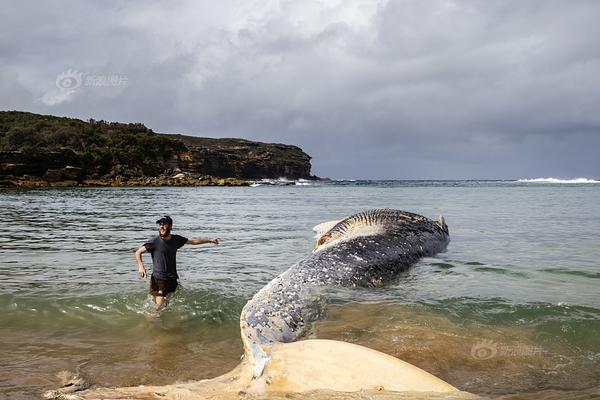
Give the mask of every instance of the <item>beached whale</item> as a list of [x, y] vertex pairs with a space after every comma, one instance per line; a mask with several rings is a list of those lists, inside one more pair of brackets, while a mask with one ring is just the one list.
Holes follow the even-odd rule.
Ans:
[[314, 251], [273, 280], [253, 296], [242, 310], [240, 321], [242, 337], [247, 355], [251, 357], [255, 368], [254, 376], [259, 376], [268, 357], [261, 347], [279, 342], [294, 342], [304, 334], [308, 324], [318, 318], [321, 297], [329, 289], [337, 287], [378, 287], [392, 280], [423, 256], [431, 256], [446, 249], [449, 239], [448, 228], [442, 217], [436, 222], [420, 215], [404, 211], [388, 209], [378, 209], [358, 213], [335, 223], [332, 227], [318, 237]]
[[438, 378], [412, 365], [380, 352], [349, 343], [327, 340], [298, 340], [305, 332], [310, 323], [318, 318], [320, 311], [320, 301], [331, 288], [376, 288], [392, 280], [420, 258], [445, 250], [449, 240], [448, 228], [442, 217], [434, 221], [420, 215], [398, 210], [382, 209], [367, 211], [350, 216], [338, 222], [321, 224], [317, 242], [312, 253], [275, 278], [262, 289], [244, 306], [240, 318], [244, 355], [242, 363], [229, 373], [216, 378], [196, 382], [156, 387], [103, 388], [91, 389], [68, 395], [63, 398], [89, 399], [104, 398], [203, 398], [217, 394], [246, 393], [263, 394], [283, 392], [305, 392], [319, 389], [345, 391], [370, 390], [441, 392], [456, 392], [455, 388]]

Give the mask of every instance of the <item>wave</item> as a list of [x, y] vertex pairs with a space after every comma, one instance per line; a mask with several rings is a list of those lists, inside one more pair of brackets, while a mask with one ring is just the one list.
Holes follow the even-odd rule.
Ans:
[[541, 271], [550, 273], [555, 274], [567, 275], [578, 276], [591, 279], [600, 279], [600, 272], [591, 272], [579, 270], [574, 270], [562, 268], [546, 268], [539, 271]]
[[296, 181], [289, 180], [285, 178], [272, 179], [264, 178], [254, 182], [250, 185], [251, 187], [264, 186], [281, 186], [294, 185]]
[[597, 180], [585, 178], [561, 179], [549, 177], [550, 178], [545, 178], [523, 179], [518, 179], [517, 182], [522, 183], [561, 183], [570, 184], [593, 183], [600, 183], [600, 180]]
[[299, 186], [309, 186], [313, 185], [313, 182], [306, 179], [290, 180], [286, 178], [271, 179], [265, 178], [253, 182], [249, 187], [270, 186], [288, 186], [292, 185]]
[[[67, 297], [50, 301], [46, 298], [41, 298], [6, 294], [0, 295], [0, 318], [15, 326], [40, 326], [61, 325], [76, 323], [82, 325], [106, 324], [127, 326], [133, 325], [155, 313], [155, 307], [150, 298], [145, 292]], [[195, 324], [234, 325], [238, 324], [240, 312], [247, 299], [236, 294], [227, 295], [215, 290], [191, 290], [181, 286], [169, 300], [169, 304], [162, 314], [167, 318], [176, 320], [180, 323], [186, 322]]]

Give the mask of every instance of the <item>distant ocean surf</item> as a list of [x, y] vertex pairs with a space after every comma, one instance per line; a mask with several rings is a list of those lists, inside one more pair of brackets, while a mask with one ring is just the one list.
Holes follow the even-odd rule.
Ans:
[[584, 178], [562, 179], [549, 177], [550, 178], [545, 178], [523, 179], [518, 179], [517, 182], [526, 183], [559, 183], [572, 184], [593, 183], [600, 183], [600, 180], [596, 180], [592, 179]]

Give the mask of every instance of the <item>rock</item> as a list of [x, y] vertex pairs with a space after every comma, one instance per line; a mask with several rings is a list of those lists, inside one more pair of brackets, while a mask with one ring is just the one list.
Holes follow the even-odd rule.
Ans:
[[311, 157], [296, 146], [290, 145], [255, 142], [242, 139], [219, 139], [195, 137], [179, 135], [164, 135], [181, 140], [188, 150], [183, 154], [177, 157], [180, 168], [187, 173], [195, 173], [199, 175], [208, 175], [220, 177], [228, 177], [240, 179], [256, 179], [269, 178], [274, 179], [283, 176], [289, 179], [311, 179], [311, 166], [310, 161]]
[[50, 169], [61, 169], [68, 165], [78, 165], [79, 161], [77, 156], [71, 149], [64, 149], [60, 151], [50, 151], [30, 152], [28, 153], [20, 151], [0, 151], [0, 176], [11, 174], [16, 176], [29, 175], [43, 177], [46, 171]]
[[17, 182], [16, 182], [12, 180], [0, 180], [0, 187], [14, 187], [18, 186]]
[[69, 187], [78, 186], [79, 184], [79, 182], [74, 180], [60, 180], [62, 181], [52, 182], [48, 182], [48, 186], [53, 187]]
[[0, 164], [0, 175], [7, 176], [5, 175], [10, 175], [15, 176], [24, 175], [27, 170], [25, 164], [21, 163], [2, 163], [4, 164]]
[[108, 175], [110, 177], [118, 178], [121, 177], [139, 177], [143, 176], [143, 172], [141, 168], [136, 166], [134, 167], [118, 164], [113, 167]]
[[70, 166], [66, 166], [63, 170], [63, 178], [66, 180], [73, 180], [78, 181], [82, 179], [83, 175], [83, 169], [78, 167]]
[[186, 174], [183, 173], [179, 173], [175, 175], [171, 178], [176, 179], [182, 179], [186, 178]]
[[61, 181], [63, 178], [63, 170], [62, 168], [60, 169], [47, 169], [42, 178], [47, 181], [50, 182], [54, 182]]

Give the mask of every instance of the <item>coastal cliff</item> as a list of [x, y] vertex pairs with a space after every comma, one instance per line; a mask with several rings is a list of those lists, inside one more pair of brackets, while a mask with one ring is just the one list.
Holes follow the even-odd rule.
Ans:
[[185, 185], [244, 185], [258, 179], [312, 179], [310, 157], [297, 146], [256, 142], [243, 139], [220, 139], [157, 133], [139, 123], [121, 123], [89, 120], [89, 121], [15, 111], [0, 111], [0, 186], [60, 186], [83, 185], [100, 186]]

